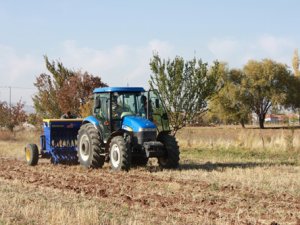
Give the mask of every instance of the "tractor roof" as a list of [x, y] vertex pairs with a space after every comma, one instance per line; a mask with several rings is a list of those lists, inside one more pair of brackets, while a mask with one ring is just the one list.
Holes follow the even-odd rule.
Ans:
[[145, 92], [144, 88], [140, 87], [106, 87], [102, 88], [95, 88], [93, 92], [94, 93], [112, 92]]

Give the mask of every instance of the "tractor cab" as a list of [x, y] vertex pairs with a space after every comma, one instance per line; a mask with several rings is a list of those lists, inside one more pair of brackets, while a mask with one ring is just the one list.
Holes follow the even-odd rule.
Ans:
[[[93, 115], [98, 121], [103, 134], [104, 142], [108, 140], [111, 134], [121, 129], [132, 131], [133, 128], [128, 124], [128, 120], [143, 118], [144, 120], [140, 119], [140, 121], [146, 123], [141, 125], [147, 126], [143, 128], [156, 128], [158, 133], [163, 131], [168, 132], [170, 129], [167, 114], [159, 96], [156, 91], [150, 91], [146, 92], [143, 88], [99, 88], [94, 90], [94, 102]], [[125, 119], [125, 117], [132, 118], [130, 119]], [[154, 123], [155, 127], [151, 124]]]

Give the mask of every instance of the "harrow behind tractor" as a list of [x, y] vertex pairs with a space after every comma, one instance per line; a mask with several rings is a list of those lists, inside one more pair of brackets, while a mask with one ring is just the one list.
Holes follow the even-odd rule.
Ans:
[[164, 168], [177, 168], [179, 161], [179, 148], [175, 137], [171, 136], [167, 114], [164, 106], [157, 92], [153, 90], [146, 92], [143, 88], [137, 87], [108, 87], [94, 89], [94, 99], [93, 114], [83, 119], [43, 119], [44, 134], [40, 138], [40, 151], [36, 144], [28, 144], [25, 149], [26, 162], [30, 165], [37, 165], [39, 157], [46, 158], [50, 158], [52, 163], [66, 163], [71, 164], [79, 162], [83, 166], [87, 168], [97, 168], [102, 167], [105, 162], [110, 162], [112, 170], [127, 170], [133, 165], [146, 165], [149, 158], [157, 158], [160, 166]]

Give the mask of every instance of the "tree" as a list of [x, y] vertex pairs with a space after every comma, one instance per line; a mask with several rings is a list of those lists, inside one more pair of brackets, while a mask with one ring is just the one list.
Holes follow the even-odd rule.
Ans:
[[300, 77], [299, 64], [299, 60], [298, 49], [295, 49], [293, 58], [292, 62], [293, 70], [294, 68], [294, 73], [296, 77]]
[[298, 49], [295, 49], [294, 54], [292, 61], [292, 64], [295, 76], [292, 77], [290, 82], [291, 84], [289, 90], [289, 98], [286, 104], [284, 105], [287, 107], [291, 107], [294, 111], [298, 113], [299, 117], [299, 124], [300, 122], [300, 77], [299, 64], [299, 60]]
[[210, 112], [211, 114], [215, 115], [224, 122], [228, 123], [232, 123], [239, 122], [244, 129], [245, 123], [249, 121], [249, 117], [251, 110], [247, 103], [248, 99], [247, 97], [246, 90], [242, 86], [242, 82], [244, 78], [244, 74], [241, 70], [235, 69], [229, 70], [225, 65], [221, 65], [220, 68], [218, 83], [222, 85], [219, 92], [215, 93], [214, 97], [212, 99], [209, 104]]
[[243, 79], [241, 83], [242, 88], [245, 90], [248, 101], [249, 106], [254, 113], [258, 116], [259, 124], [260, 128], [264, 128], [264, 123], [265, 117], [270, 108], [277, 105], [285, 104], [289, 97], [289, 90], [290, 84], [291, 74], [286, 65], [273, 61], [269, 59], [265, 59], [261, 61], [250, 60], [244, 67], [243, 70], [244, 75]]
[[57, 92], [58, 88], [54, 86], [54, 82], [49, 74], [41, 74], [40, 76], [36, 78], [36, 82], [34, 84], [36, 87], [38, 91], [33, 97], [33, 99], [34, 107], [38, 115], [39, 116], [43, 118], [59, 118], [62, 113], [62, 110], [58, 107]]
[[157, 88], [166, 107], [170, 121], [174, 136], [178, 130], [187, 125], [187, 123], [192, 122], [198, 116], [207, 110], [207, 102], [208, 100], [216, 90], [218, 64], [216, 61], [210, 69], [207, 63], [204, 63], [200, 60], [193, 59], [185, 62], [183, 58], [178, 56], [171, 60], [162, 60], [156, 53], [150, 61], [150, 67], [152, 72], [149, 83], [151, 88]]
[[0, 121], [0, 127], [5, 127], [9, 129], [11, 131], [13, 131], [14, 127], [15, 127], [21, 124], [26, 121], [26, 114], [24, 110], [24, 104], [21, 100], [15, 105], [10, 107], [6, 102], [0, 102], [0, 116], [1, 114]]
[[42, 118], [40, 117], [35, 113], [32, 113], [28, 114], [26, 121], [30, 124], [36, 126], [36, 127], [40, 127], [40, 126], [42, 123]]
[[289, 96], [287, 101], [285, 105], [285, 107], [287, 107], [293, 109], [297, 114], [298, 112], [299, 118], [299, 124], [300, 122], [300, 77], [293, 76], [291, 79], [290, 84], [291, 84], [289, 88]]
[[93, 102], [94, 104], [93, 100], [90, 100], [84, 104], [80, 106], [80, 114], [82, 117], [86, 117], [90, 115], [92, 115], [93, 111]]
[[50, 75], [46, 74], [41, 74], [36, 78], [36, 82], [34, 84], [38, 90], [37, 94], [35, 94], [33, 98], [34, 106], [39, 117], [58, 118], [67, 111], [70, 111], [74, 114], [80, 115], [80, 107], [87, 103], [89, 97], [92, 93], [92, 90], [97, 87], [104, 87], [108, 84], [103, 83], [100, 77], [96, 77], [92, 75], [87, 72], [76, 71], [70, 70], [64, 67], [62, 63], [58, 61], [54, 61], [50, 62], [47, 56], [44, 56], [45, 63]]

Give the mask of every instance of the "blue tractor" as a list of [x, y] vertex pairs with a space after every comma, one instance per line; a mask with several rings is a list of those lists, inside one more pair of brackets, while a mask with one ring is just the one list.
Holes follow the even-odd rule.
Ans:
[[[170, 134], [169, 120], [164, 106], [156, 90], [146, 91], [140, 87], [105, 87], [94, 89], [94, 98], [93, 115], [87, 117], [82, 120], [75, 119], [55, 120], [44, 120], [44, 135], [41, 136], [41, 156], [51, 158], [52, 163], [58, 163], [78, 160], [81, 165], [88, 168], [99, 168], [103, 166], [105, 162], [110, 162], [112, 170], [129, 170], [131, 166], [140, 165], [142, 166], [147, 164], [149, 158], [157, 158], [159, 166], [163, 168], [176, 168], [179, 164], [179, 148], [175, 137]], [[32, 165], [37, 164], [37, 160], [39, 153], [35, 144], [30, 144], [25, 148], [27, 164]]]

